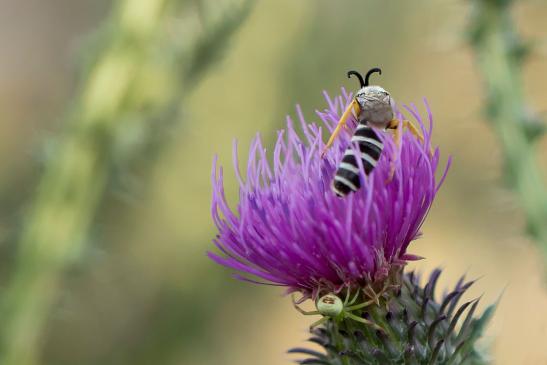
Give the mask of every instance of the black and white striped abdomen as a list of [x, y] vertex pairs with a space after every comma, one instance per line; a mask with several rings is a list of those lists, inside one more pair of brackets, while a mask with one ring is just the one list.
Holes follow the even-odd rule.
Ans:
[[[356, 129], [351, 139], [352, 144], [357, 143], [360, 156], [356, 156], [361, 159], [365, 173], [368, 174], [373, 170], [380, 157], [383, 147], [383, 143], [374, 130], [366, 124], [359, 124]], [[346, 196], [350, 191], [356, 191], [360, 188], [359, 167], [355, 154], [354, 148], [351, 144], [346, 150], [342, 160], [339, 165], [334, 178], [332, 186], [333, 191], [340, 197]]]

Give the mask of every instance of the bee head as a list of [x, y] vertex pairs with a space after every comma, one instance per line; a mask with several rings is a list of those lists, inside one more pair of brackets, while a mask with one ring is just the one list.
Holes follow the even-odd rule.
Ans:
[[366, 101], [370, 101], [371, 98], [377, 100], [383, 100], [385, 99], [389, 101], [390, 93], [380, 86], [374, 85], [371, 86], [367, 86], [359, 90], [356, 94], [356, 98], [360, 104], [364, 104]]
[[367, 73], [364, 79], [357, 71], [348, 71], [348, 77], [349, 79], [352, 75], [357, 77], [360, 83], [361, 88], [356, 92], [355, 99], [358, 103], [360, 107], [360, 120], [364, 120], [373, 125], [380, 128], [384, 128], [388, 122], [393, 119], [393, 101], [391, 98], [390, 93], [380, 86], [374, 85], [370, 85], [369, 80], [370, 76], [375, 73], [381, 74], [382, 72], [380, 68], [372, 68]]

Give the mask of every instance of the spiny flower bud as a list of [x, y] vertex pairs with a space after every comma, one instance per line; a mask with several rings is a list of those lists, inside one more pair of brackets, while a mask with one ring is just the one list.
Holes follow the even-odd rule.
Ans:
[[[428, 128], [415, 106], [405, 108], [417, 128], [394, 107], [388, 119], [381, 118], [383, 129], [360, 121], [357, 127], [354, 120], [347, 124], [353, 132], [343, 133], [342, 123], [370, 106], [365, 99], [380, 96], [381, 112], [392, 105], [386, 90], [376, 87], [370, 96], [365, 81], [363, 86], [356, 98], [346, 93], [333, 99], [326, 97], [329, 108], [316, 114], [332, 136], [326, 146], [323, 140], [323, 128], [315, 123], [308, 123], [298, 109], [301, 133], [297, 133], [290, 118], [285, 130], [279, 131], [271, 162], [259, 136], [251, 143], [245, 179], [240, 172], [237, 151], [234, 146], [234, 166], [239, 185], [239, 199], [235, 211], [230, 208], [225, 196], [223, 171], [215, 159], [212, 176], [213, 189], [212, 215], [219, 232], [214, 242], [220, 253], [207, 253], [211, 259], [238, 272], [236, 278], [257, 283], [284, 286], [290, 294], [302, 293], [301, 299], [293, 302], [295, 308], [304, 315], [319, 316], [310, 326], [313, 336], [310, 340], [323, 346], [325, 353], [299, 348], [290, 351], [311, 356], [299, 363], [331, 365], [396, 364], [480, 364], [483, 359], [475, 345], [494, 308], [488, 308], [480, 318], [473, 317], [478, 300], [458, 305], [459, 300], [472, 283], [460, 281], [454, 290], [439, 300], [433, 293], [441, 270], [435, 270], [423, 288], [414, 273], [402, 274], [406, 262], [420, 258], [408, 252], [409, 244], [420, 235], [420, 229], [451, 164], [438, 174], [440, 152], [431, 145], [432, 114], [426, 102]], [[307, 299], [315, 300], [316, 310], [308, 312], [298, 306]], [[384, 129], [400, 126], [393, 135]], [[365, 143], [371, 150], [363, 150]]]
[[291, 349], [290, 353], [304, 354], [309, 357], [299, 361], [300, 364], [344, 365], [381, 364], [485, 364], [486, 360], [477, 347], [477, 342], [496, 305], [489, 306], [480, 317], [474, 317], [479, 300], [475, 299], [459, 305], [462, 296], [474, 281], [465, 282], [463, 277], [453, 290], [438, 300], [435, 295], [435, 287], [441, 271], [434, 270], [425, 286], [420, 285], [418, 276], [413, 272], [404, 275], [400, 290], [381, 305], [373, 305], [362, 309], [358, 315], [371, 321], [384, 330], [379, 330], [352, 320], [337, 321], [333, 320], [326, 321], [324, 327], [312, 329], [310, 341], [320, 345], [325, 349], [324, 353], [301, 348]]

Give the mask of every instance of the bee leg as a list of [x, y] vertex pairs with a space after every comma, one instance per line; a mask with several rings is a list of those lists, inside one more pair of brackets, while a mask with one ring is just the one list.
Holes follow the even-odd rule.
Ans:
[[[357, 107], [353, 107], [351, 111], [351, 113], [353, 117], [357, 122], [358, 120], [358, 113], [360, 110], [360, 108], [358, 106], [360, 104], [356, 103], [357, 104]], [[347, 124], [344, 124], [344, 128], [346, 131], [350, 131], [350, 129]]]
[[385, 179], [385, 184], [389, 184], [393, 179], [395, 172], [395, 162], [398, 156], [394, 155], [392, 160], [390, 162], [390, 167], [389, 174], [386, 180]]
[[334, 141], [340, 132], [342, 127], [346, 126], [347, 120], [351, 115], [355, 115], [359, 113], [360, 109], [358, 102], [354, 98], [348, 107], [343, 114], [338, 123], [338, 124], [330, 137], [321, 154], [323, 158], [327, 151], [332, 145]]
[[[395, 163], [398, 157], [398, 151], [400, 147], [402, 139], [401, 123], [398, 119], [394, 119], [388, 124], [387, 129], [394, 129], [394, 140], [396, 147], [390, 162], [390, 169], [388, 177], [385, 182], [387, 184], [391, 182], [393, 178], [395, 171]], [[404, 121], [403, 124], [404, 127]]]
[[[408, 120], [404, 120], [403, 123], [403, 127], [407, 128], [415, 137], [419, 139], [419, 140], [422, 144], [425, 143], [424, 138], [420, 131], [409, 121]], [[431, 146], [430, 148], [430, 155], [433, 156], [434, 152], [433, 148]]]
[[424, 143], [424, 138], [422, 134], [420, 132], [411, 122], [407, 120], [403, 120], [403, 127], [408, 129], [416, 138], [418, 138], [421, 143]]

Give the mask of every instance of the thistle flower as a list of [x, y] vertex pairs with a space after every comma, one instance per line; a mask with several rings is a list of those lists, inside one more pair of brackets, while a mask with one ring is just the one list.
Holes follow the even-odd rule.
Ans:
[[[337, 166], [350, 142], [351, 132], [342, 134], [325, 156], [321, 157], [324, 129], [315, 122], [308, 123], [299, 107], [297, 111], [301, 137], [288, 116], [286, 129], [279, 132], [272, 154], [268, 154], [259, 135], [251, 143], [245, 179], [241, 174], [238, 161], [237, 144], [234, 145], [233, 161], [239, 185], [239, 200], [235, 212], [230, 209], [224, 193], [223, 170], [214, 161], [212, 178], [213, 186], [212, 215], [219, 232], [214, 242], [223, 255], [208, 252], [209, 257], [220, 264], [236, 270], [239, 279], [264, 282], [288, 287], [289, 291], [300, 291], [307, 297], [316, 297], [318, 290], [338, 292], [345, 288], [358, 288], [382, 281], [396, 268], [418, 257], [408, 252], [408, 245], [420, 235], [419, 231], [448, 169], [448, 164], [438, 180], [436, 174], [439, 163], [439, 150], [431, 148], [432, 115], [426, 102], [428, 129], [415, 106], [406, 107], [408, 114], [420, 128], [424, 138], [423, 144], [408, 132], [404, 132], [400, 147], [396, 146], [390, 134], [381, 135], [385, 147], [375, 169], [368, 177], [361, 171], [361, 189], [344, 198], [339, 198], [331, 191], [331, 183]], [[331, 98], [325, 93], [328, 109], [316, 112], [325, 129], [332, 132], [344, 109], [353, 98], [342, 89], [342, 96]], [[402, 120], [403, 115], [398, 112], [398, 118]]]
[[[384, 145], [380, 159], [370, 174], [366, 175], [360, 162], [360, 189], [341, 199], [331, 190], [332, 179], [350, 141], [350, 133], [341, 136], [322, 159], [321, 152], [324, 148], [322, 129], [317, 123], [308, 123], [298, 107], [299, 134], [288, 117], [286, 129], [279, 131], [272, 156], [272, 165], [259, 135], [251, 143], [245, 179], [240, 172], [236, 143], [233, 156], [236, 176], [239, 182], [239, 201], [234, 212], [229, 206], [224, 193], [223, 171], [214, 160], [212, 177], [213, 185], [212, 215], [219, 232], [214, 242], [222, 254], [207, 253], [214, 261], [237, 271], [236, 277], [243, 280], [287, 287], [289, 292], [302, 292], [302, 300], [309, 298], [315, 299], [317, 311], [306, 312], [294, 302], [296, 309], [306, 315], [323, 315], [312, 324], [310, 341], [324, 347], [323, 353], [303, 348], [294, 348], [288, 352], [308, 355], [300, 364], [347, 365], [378, 364], [485, 364], [485, 357], [475, 346], [496, 305], [489, 306], [479, 318], [473, 318], [479, 300], [467, 302], [459, 306], [458, 301], [473, 282], [460, 281], [454, 290], [439, 299], [435, 295], [435, 287], [441, 270], [434, 270], [428, 282], [422, 288], [416, 274], [403, 274], [402, 268], [407, 262], [419, 258], [408, 251], [409, 244], [420, 235], [420, 228], [446, 175], [450, 163], [439, 173], [439, 150], [431, 148], [432, 115], [426, 102], [428, 129], [415, 106], [405, 107], [408, 115], [420, 128], [424, 141], [405, 131], [398, 146], [387, 133], [379, 135]], [[332, 99], [325, 94], [328, 108], [316, 114], [328, 132], [332, 133], [343, 109], [353, 100], [343, 89], [342, 95]], [[397, 119], [407, 119], [397, 110]]]

